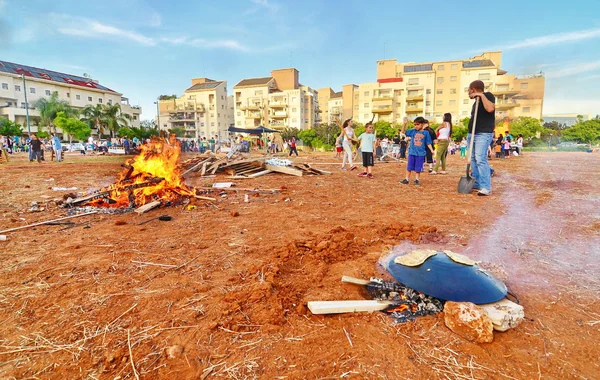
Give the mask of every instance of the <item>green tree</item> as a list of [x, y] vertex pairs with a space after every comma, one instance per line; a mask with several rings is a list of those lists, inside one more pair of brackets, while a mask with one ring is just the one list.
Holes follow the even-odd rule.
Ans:
[[514, 136], [523, 135], [524, 140], [531, 140], [535, 138], [540, 138], [544, 135], [548, 133], [547, 129], [543, 127], [540, 120], [535, 118], [522, 116], [515, 119], [510, 122], [510, 133]]
[[288, 140], [292, 138], [293, 137], [298, 138], [298, 137], [300, 130], [297, 128], [291, 128], [288, 127], [284, 128], [280, 134], [281, 134], [281, 136], [284, 140]]
[[584, 121], [582, 120], [570, 127], [562, 131], [562, 138], [566, 140], [574, 141], [578, 141], [582, 143], [586, 143], [591, 145], [595, 142], [600, 141], [600, 118], [596, 117], [596, 118], [590, 120]]
[[88, 105], [84, 108], [82, 112], [83, 116], [81, 120], [87, 123], [91, 128], [95, 128], [99, 134], [104, 135], [106, 124], [103, 110], [102, 105], [99, 104], [94, 106], [92, 105]]
[[4, 117], [0, 117], [0, 135], [7, 136], [21, 136], [23, 133], [23, 131], [20, 124], [18, 124]]
[[107, 128], [111, 133], [114, 138], [115, 133], [119, 131], [120, 128], [128, 126], [130, 118], [130, 116], [122, 113], [121, 107], [119, 103], [111, 105], [105, 105], [102, 110], [103, 115], [103, 119]]
[[392, 138], [398, 134], [398, 127], [386, 121], [378, 121], [374, 123], [375, 132], [377, 138]]
[[90, 126], [86, 123], [78, 119], [67, 116], [65, 112], [60, 111], [54, 120], [54, 124], [69, 136], [69, 142], [71, 142], [74, 136], [77, 140], [84, 140], [91, 135], [91, 130]]
[[322, 124], [313, 126], [315, 127], [311, 128], [316, 131], [318, 139], [328, 144], [332, 144], [340, 133], [340, 129], [337, 124], [333, 123], [329, 124], [323, 123]]
[[563, 130], [563, 129], [567, 128], [567, 125], [563, 123], [560, 123], [556, 121], [551, 121], [553, 122], [545, 122], [543, 125], [543, 127], [549, 129], [557, 131]]
[[49, 98], [41, 98], [32, 103], [33, 107], [38, 110], [40, 114], [38, 126], [42, 128], [47, 127], [54, 133], [56, 125], [53, 122], [59, 112], [63, 112], [67, 117], [76, 117], [78, 114], [77, 110], [72, 107], [67, 101], [59, 99], [58, 92], [54, 91]]
[[184, 128], [176, 127], [175, 128], [169, 129], [169, 133], [172, 134], [173, 134], [177, 137], [184, 137], [186, 132], [186, 131]]
[[313, 147], [316, 145], [318, 145], [317, 141], [321, 142], [322, 143], [323, 142], [318, 139], [317, 132], [313, 129], [307, 129], [299, 131], [297, 138], [298, 137], [305, 145]]
[[159, 96], [159, 100], [167, 100], [176, 99], [177, 97], [178, 96], [174, 94], [172, 95], [161, 95]]

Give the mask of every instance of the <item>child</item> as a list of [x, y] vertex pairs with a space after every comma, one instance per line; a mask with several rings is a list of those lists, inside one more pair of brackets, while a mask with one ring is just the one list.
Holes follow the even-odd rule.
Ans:
[[414, 184], [419, 187], [420, 183], [419, 179], [421, 171], [422, 173], [426, 155], [426, 149], [433, 153], [432, 141], [430, 133], [423, 129], [426, 120], [422, 117], [417, 117], [414, 121], [415, 128], [404, 132], [408, 123], [408, 119], [404, 117], [404, 123], [401, 131], [406, 134], [406, 136], [411, 137], [410, 145], [408, 151], [408, 160], [406, 170], [406, 178], [400, 182], [402, 184], [410, 184], [410, 173], [415, 171], [415, 179]]
[[361, 177], [367, 177], [371, 179], [373, 178], [372, 171], [374, 164], [374, 160], [376, 145], [376, 138], [373, 132], [374, 128], [372, 123], [368, 122], [365, 127], [366, 127], [366, 132], [360, 135], [357, 139], [361, 141], [360, 149], [362, 153], [362, 158], [363, 164], [365, 171], [357, 176]]
[[336, 145], [336, 153], [335, 158], [340, 158], [342, 153], [342, 143], [343, 135], [342, 137], [341, 135], [336, 138], [335, 147]]
[[408, 142], [406, 141], [406, 137], [403, 136], [401, 139], [400, 144], [400, 159], [406, 159], [406, 153]]
[[461, 159], [466, 158], [467, 142], [465, 137], [463, 137], [460, 143], [460, 157]]
[[502, 144], [495, 144], [495, 158], [497, 159], [502, 158]]
[[511, 137], [507, 136], [504, 141], [504, 154], [506, 159], [508, 159], [510, 155], [511, 145]]

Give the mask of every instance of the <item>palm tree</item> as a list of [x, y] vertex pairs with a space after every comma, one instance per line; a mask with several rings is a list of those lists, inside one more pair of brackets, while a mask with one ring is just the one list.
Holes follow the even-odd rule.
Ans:
[[98, 104], [96, 106], [90, 105], [85, 106], [82, 112], [83, 116], [81, 120], [85, 122], [92, 128], [96, 128], [100, 136], [104, 134], [106, 124], [105, 119], [104, 111], [102, 105]]
[[49, 127], [52, 132], [55, 132], [56, 127], [53, 122], [59, 112], [64, 112], [67, 117], [75, 117], [78, 115], [78, 111], [70, 105], [67, 101], [59, 99], [58, 92], [54, 91], [49, 98], [41, 98], [33, 102], [32, 106], [39, 110], [40, 114], [38, 126], [43, 127]]
[[130, 115], [123, 114], [119, 103], [112, 105], [106, 105], [103, 110], [104, 116], [104, 120], [113, 138], [120, 128], [129, 126]]

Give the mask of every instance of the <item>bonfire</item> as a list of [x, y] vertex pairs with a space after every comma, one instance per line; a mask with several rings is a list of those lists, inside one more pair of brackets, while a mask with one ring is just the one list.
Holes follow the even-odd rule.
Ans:
[[163, 204], [177, 204], [189, 198], [206, 198], [199, 196], [195, 188], [187, 186], [184, 182], [181, 167], [179, 163], [180, 151], [179, 143], [172, 135], [169, 140], [156, 138], [149, 143], [140, 146], [140, 153], [134, 158], [129, 160], [123, 165], [124, 171], [120, 174], [117, 182], [81, 199], [86, 206], [125, 208], [139, 207], [151, 202], [159, 201]]

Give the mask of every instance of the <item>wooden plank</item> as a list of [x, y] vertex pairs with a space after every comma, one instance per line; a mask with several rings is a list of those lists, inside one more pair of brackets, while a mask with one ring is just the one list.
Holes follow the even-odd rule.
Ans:
[[161, 202], [159, 201], [155, 201], [148, 203], [140, 207], [133, 211], [139, 214], [142, 214], [151, 210], [161, 205]]
[[207, 163], [206, 162], [202, 164], [201, 175], [202, 176], [204, 176], [206, 172]]
[[271, 173], [272, 171], [267, 169], [267, 170], [260, 171], [260, 172], [248, 175], [247, 178], [255, 178]]
[[253, 168], [239, 172], [234, 173], [237, 175], [243, 175], [247, 173], [250, 173], [262, 170], [264, 169], [261, 167], [253, 167]]
[[307, 305], [310, 311], [314, 314], [336, 314], [340, 313], [363, 312], [381, 311], [385, 309], [390, 305], [395, 304], [389, 301], [367, 300], [350, 300], [348, 301], [310, 301]]
[[98, 211], [91, 211], [86, 213], [69, 216], [51, 220], [31, 224], [0, 231], [0, 233], [5, 233], [14, 231], [31, 227], [43, 225], [50, 223], [68, 219], [84, 216], [98, 213]]
[[266, 164], [265, 167], [267, 169], [274, 172], [277, 172], [285, 174], [297, 176], [301, 177], [304, 174], [301, 170], [285, 166], [277, 166]]
[[303, 164], [312, 170], [315, 171], [319, 172], [320, 174], [327, 175], [331, 175], [332, 173], [332, 172], [314, 168], [310, 165], [308, 164]]
[[343, 276], [341, 281], [344, 283], [347, 283], [359, 285], [367, 285], [371, 283], [372, 282], [368, 280], [360, 279], [348, 276]]
[[198, 163], [197, 163], [193, 166], [185, 171], [182, 175], [182, 177], [189, 173], [194, 171], [198, 171], [201, 166], [203, 166], [203, 164], [208, 163], [208, 161], [212, 160], [212, 157], [210, 157]]

